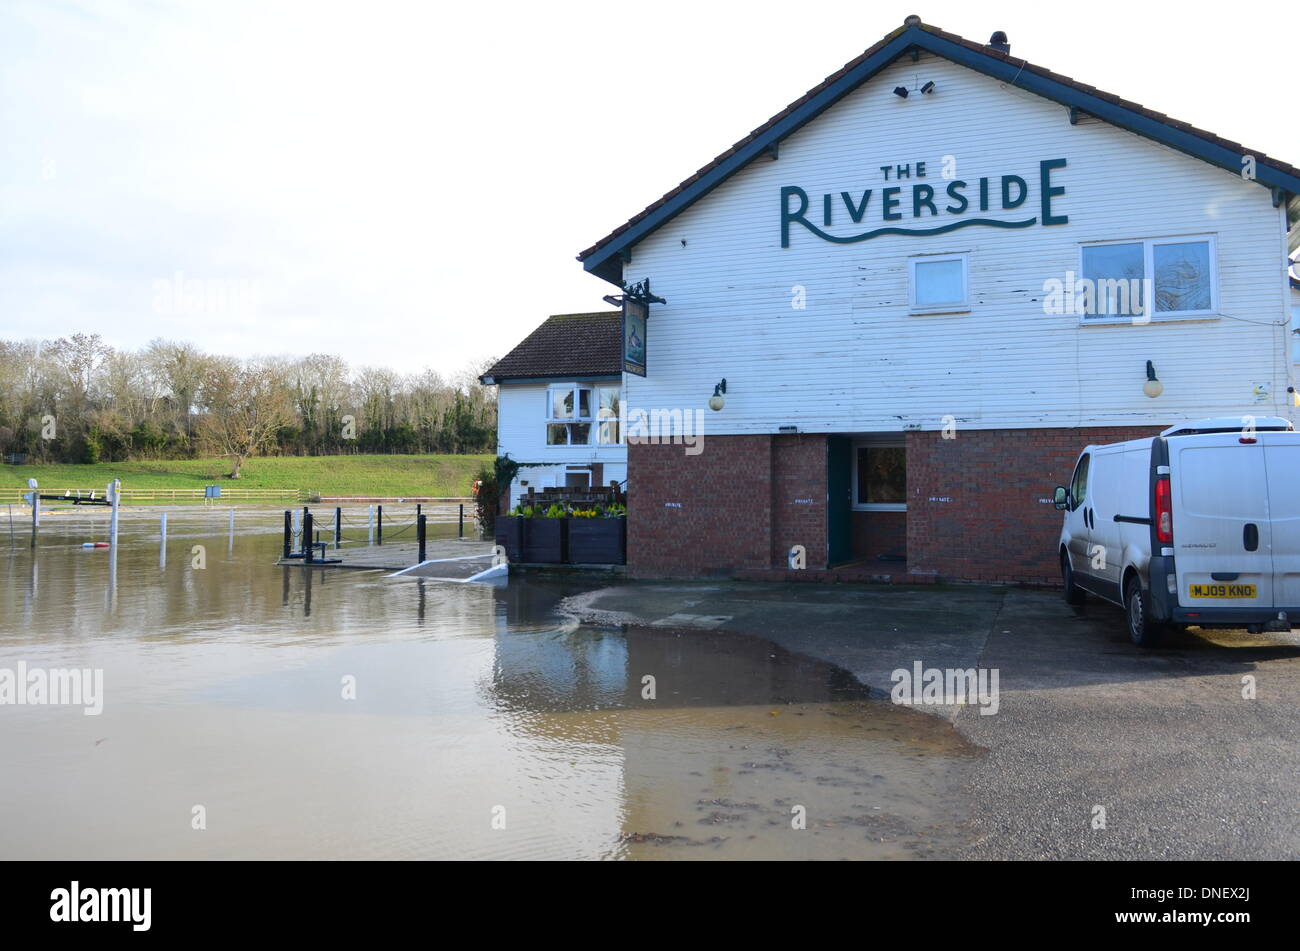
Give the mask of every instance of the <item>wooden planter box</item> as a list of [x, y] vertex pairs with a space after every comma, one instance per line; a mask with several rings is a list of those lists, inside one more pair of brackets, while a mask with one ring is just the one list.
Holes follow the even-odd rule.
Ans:
[[495, 521], [495, 544], [503, 547], [510, 562], [522, 561], [523, 548], [524, 526], [530, 519], [514, 516], [498, 516]]
[[626, 517], [612, 518], [568, 518], [568, 562], [572, 564], [626, 564]]
[[566, 559], [567, 524], [570, 519], [536, 517], [517, 519], [524, 523], [520, 561], [527, 563], [564, 563]]

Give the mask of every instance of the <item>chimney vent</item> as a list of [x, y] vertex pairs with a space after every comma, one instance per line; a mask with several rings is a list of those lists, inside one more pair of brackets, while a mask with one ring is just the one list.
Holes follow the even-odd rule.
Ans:
[[1009, 53], [1010, 47], [1007, 35], [1004, 31], [999, 30], [993, 33], [989, 41], [988, 46], [993, 49], [1000, 52]]

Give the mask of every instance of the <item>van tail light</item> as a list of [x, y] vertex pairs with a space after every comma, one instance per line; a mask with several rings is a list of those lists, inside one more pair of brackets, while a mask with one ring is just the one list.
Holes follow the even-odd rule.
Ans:
[[1155, 488], [1155, 523], [1157, 540], [1163, 544], [1172, 544], [1172, 507], [1170, 478], [1166, 476], [1157, 480]]

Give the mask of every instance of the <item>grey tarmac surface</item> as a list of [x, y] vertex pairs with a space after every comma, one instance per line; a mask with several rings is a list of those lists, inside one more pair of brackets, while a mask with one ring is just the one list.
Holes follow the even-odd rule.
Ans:
[[[1300, 635], [1191, 630], [1177, 634], [1160, 650], [1142, 650], [1128, 643], [1119, 609], [1093, 600], [1084, 609], [1072, 609], [1053, 591], [981, 586], [908, 587], [720, 582], [716, 583], [630, 583], [604, 588], [566, 600], [563, 610], [586, 622], [723, 629], [765, 638], [783, 647], [842, 666], [888, 703], [892, 672], [919, 662], [937, 668], [994, 668], [999, 671], [1000, 705], [997, 715], [981, 715], [976, 707], [927, 707], [916, 716], [940, 715], [987, 753], [963, 767], [954, 795], [965, 801], [968, 847], [954, 857], [1007, 859], [1294, 859], [1300, 856]], [[1255, 699], [1242, 697], [1246, 676], [1254, 677]], [[1093, 829], [1098, 806], [1105, 810], [1105, 829]]]

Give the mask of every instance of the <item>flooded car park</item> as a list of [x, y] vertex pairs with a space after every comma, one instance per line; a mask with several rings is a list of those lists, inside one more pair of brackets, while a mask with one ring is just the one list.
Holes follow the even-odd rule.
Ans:
[[[215, 512], [172, 513], [166, 564], [160, 564], [156, 522], [137, 513], [124, 519], [116, 553], [81, 549], [93, 517], [48, 519], [36, 547], [11, 544], [0, 578], [0, 669], [102, 670], [102, 712], [46, 703], [4, 707], [0, 749], [11, 780], [0, 788], [0, 855], [10, 858], [583, 858], [591, 859], [904, 858], [954, 855], [969, 838], [958, 788], [981, 752], [946, 721], [875, 698], [843, 667], [741, 632], [700, 626], [697, 615], [643, 624], [585, 621], [572, 607], [603, 587], [600, 581], [517, 579], [490, 586], [391, 577], [379, 572], [273, 565], [280, 542], [278, 512], [241, 515], [234, 534]], [[190, 552], [205, 549], [201, 569]]]

